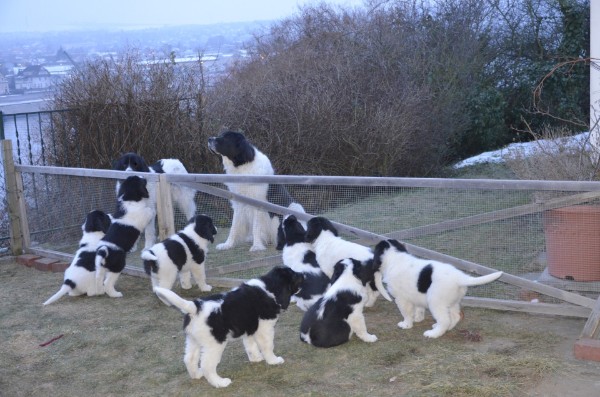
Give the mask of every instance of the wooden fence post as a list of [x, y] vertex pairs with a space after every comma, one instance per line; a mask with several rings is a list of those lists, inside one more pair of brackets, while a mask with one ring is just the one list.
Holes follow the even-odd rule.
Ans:
[[170, 189], [170, 185], [165, 174], [160, 174], [158, 184], [156, 188], [156, 198], [157, 224], [159, 241], [163, 240], [175, 233], [173, 207]]
[[21, 175], [15, 171], [11, 140], [2, 140], [2, 155], [5, 179], [5, 183], [7, 196], [10, 228], [11, 250], [13, 255], [19, 255], [23, 253], [29, 239], [23, 195], [23, 187]]

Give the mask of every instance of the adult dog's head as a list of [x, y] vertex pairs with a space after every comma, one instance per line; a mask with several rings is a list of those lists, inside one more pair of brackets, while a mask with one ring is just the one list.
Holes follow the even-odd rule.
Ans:
[[217, 233], [217, 230], [213, 223], [212, 218], [206, 215], [198, 215], [190, 220], [190, 224], [194, 223], [194, 232], [199, 236], [213, 243], [214, 241], [214, 237]]
[[208, 140], [208, 146], [210, 151], [218, 155], [222, 156], [223, 160], [227, 159], [232, 162], [235, 167], [237, 167], [253, 161], [255, 157], [255, 149], [242, 133], [233, 131], [226, 131], [215, 137], [210, 137]]
[[304, 279], [303, 274], [294, 271], [290, 268], [285, 266], [276, 266], [259, 279], [264, 282], [267, 290], [273, 294], [278, 305], [284, 310], [288, 308], [291, 297], [299, 291]]
[[106, 233], [111, 223], [110, 216], [104, 212], [100, 210], [93, 210], [86, 215], [86, 218], [82, 226], [82, 231], [85, 233], [90, 233], [99, 232]]
[[314, 243], [317, 238], [324, 232], [330, 232], [333, 236], [338, 237], [338, 232], [334, 225], [327, 219], [323, 217], [314, 217], [309, 220], [307, 224], [306, 241], [310, 243]]
[[130, 152], [123, 155], [118, 159], [114, 161], [112, 165], [114, 170], [126, 171], [147, 172], [151, 172], [147, 164], [143, 158], [139, 155], [132, 152]]
[[277, 240], [277, 244], [276, 249], [281, 250], [287, 245], [288, 246], [295, 245], [293, 244], [306, 242], [306, 232], [304, 228], [294, 215], [284, 217], [278, 228]]
[[117, 195], [119, 201], [133, 201], [138, 202], [149, 198], [149, 193], [147, 189], [147, 182], [145, 178], [137, 176], [129, 176], [120, 184], [119, 189]]

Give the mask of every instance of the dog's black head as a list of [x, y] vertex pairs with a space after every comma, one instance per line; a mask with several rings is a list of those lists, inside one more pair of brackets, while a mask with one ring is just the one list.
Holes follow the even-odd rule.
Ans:
[[279, 226], [278, 230], [277, 239], [277, 249], [281, 251], [285, 245], [290, 246], [299, 243], [305, 242], [306, 240], [305, 236], [306, 232], [304, 228], [294, 215], [289, 215], [283, 219]]
[[283, 266], [277, 266], [272, 269], [265, 275], [259, 278], [265, 283], [267, 290], [271, 292], [275, 297], [278, 304], [284, 310], [288, 308], [291, 297], [299, 291], [304, 279], [303, 274], [293, 271], [291, 268]]
[[190, 220], [190, 223], [194, 223], [194, 230], [196, 234], [212, 243], [214, 242], [214, 237], [217, 233], [217, 230], [213, 223], [212, 218], [206, 215], [198, 215]]
[[210, 137], [208, 140], [209, 151], [227, 158], [237, 167], [253, 161], [255, 156], [255, 149], [242, 133], [233, 131], [225, 131], [217, 137]]
[[389, 239], [387, 240], [382, 240], [375, 246], [374, 251], [373, 262], [374, 270], [376, 271], [380, 270], [382, 264], [382, 260], [381, 258], [388, 249], [393, 248], [399, 252], [407, 252], [407, 251], [404, 245], [398, 241], [394, 239]]
[[147, 164], [143, 158], [135, 153], [131, 152], [123, 155], [118, 159], [113, 162], [113, 169], [116, 170], [127, 171], [146, 172], [150, 172], [149, 168]]
[[338, 231], [331, 222], [327, 219], [323, 217], [314, 217], [307, 222], [306, 241], [312, 243], [316, 240], [323, 231], [330, 231], [334, 236], [338, 236]]
[[145, 198], [149, 198], [149, 193], [147, 189], [147, 183], [146, 179], [138, 176], [129, 176], [120, 184], [118, 193], [117, 195], [120, 201], [140, 201]]
[[104, 212], [100, 210], [93, 210], [87, 214], [86, 218], [82, 227], [83, 232], [88, 233], [97, 232], [101, 232], [106, 233], [111, 223], [110, 217]]

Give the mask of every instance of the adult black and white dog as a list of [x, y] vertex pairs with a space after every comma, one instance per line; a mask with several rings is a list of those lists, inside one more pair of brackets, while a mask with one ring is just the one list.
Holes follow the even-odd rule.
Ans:
[[203, 375], [213, 387], [227, 387], [232, 381], [227, 378], [221, 378], [217, 373], [217, 368], [228, 340], [241, 337], [248, 357], [251, 362], [258, 362], [264, 360], [271, 365], [284, 363], [284, 359], [274, 354], [274, 338], [275, 326], [281, 311], [287, 309], [291, 296], [297, 292], [303, 280], [303, 276], [284, 266], [277, 266], [260, 278], [250, 280], [229, 292], [191, 301], [185, 300], [170, 290], [158, 287], [153, 290], [164, 301], [173, 305], [185, 314], [184, 325], [186, 340], [184, 362], [191, 378], [199, 380]]
[[121, 183], [118, 192], [116, 212], [112, 214], [112, 222], [105, 235], [99, 242], [95, 257], [96, 279], [96, 289], [99, 294], [105, 292], [111, 297], [122, 297], [122, 293], [116, 291], [114, 286], [121, 272], [126, 264], [126, 256], [140, 236], [141, 232], [154, 217], [156, 212], [149, 205], [149, 196], [146, 179], [138, 176], [130, 176]]
[[71, 263], [64, 273], [64, 281], [59, 291], [43, 303], [47, 305], [56, 301], [65, 295], [76, 296], [86, 294], [90, 296], [96, 295], [95, 270], [95, 262], [96, 250], [100, 241], [105, 235], [111, 223], [111, 219], [109, 215], [99, 210], [93, 210], [87, 214], [82, 227], [83, 234], [79, 242], [79, 247]]
[[152, 287], [172, 288], [178, 275], [182, 289], [188, 289], [192, 287], [191, 275], [202, 291], [211, 291], [212, 287], [206, 283], [205, 264], [209, 243], [214, 242], [214, 235], [218, 234], [210, 216], [198, 215], [192, 218], [182, 230], [159, 243], [146, 250], [142, 251], [141, 256], [144, 261], [144, 267], [147, 274], [151, 276]]
[[374, 261], [376, 266], [380, 266], [383, 275], [383, 279], [395, 301], [404, 320], [397, 324], [402, 329], [412, 328], [414, 322], [419, 322], [424, 319], [425, 309], [428, 308], [436, 322], [431, 329], [424, 332], [424, 336], [431, 338], [438, 338], [448, 331], [454, 328], [461, 318], [460, 309], [460, 302], [467, 292], [467, 287], [487, 284], [499, 278], [504, 272], [495, 272], [484, 276], [474, 277], [466, 274], [449, 264], [416, 257], [408, 253], [404, 245], [396, 240], [390, 239], [379, 242], [374, 248]]
[[[364, 263], [373, 258], [373, 253], [370, 248], [356, 243], [345, 240], [338, 236], [338, 232], [334, 225], [327, 219], [323, 217], [314, 217], [308, 221], [307, 226], [306, 241], [311, 243], [316, 254], [316, 259], [324, 273], [331, 278], [333, 275], [334, 267], [341, 259], [352, 258]], [[368, 294], [369, 298], [366, 303], [366, 307], [372, 307], [380, 292], [386, 299], [391, 300], [382, 283], [382, 276], [380, 271], [375, 272], [374, 281], [369, 283]]]
[[363, 309], [368, 299], [368, 284], [373, 281], [376, 270], [371, 259], [364, 263], [355, 259], [349, 258], [340, 261], [335, 265], [333, 275], [331, 279], [332, 285], [318, 301], [305, 313], [300, 326], [300, 336], [301, 340], [314, 346], [327, 348], [347, 343], [354, 332], [362, 340], [366, 342], [376, 342], [377, 336], [368, 333], [363, 313]]
[[[162, 159], [149, 166], [142, 156], [131, 152], [123, 155], [118, 159], [113, 162], [113, 169], [117, 170], [154, 173], [183, 174], [187, 174], [188, 172], [180, 160], [171, 158], [167, 159]], [[195, 195], [196, 191], [188, 187], [171, 184], [171, 194], [173, 202], [180, 210], [189, 221], [196, 213]], [[144, 230], [145, 244], [145, 248], [149, 248], [156, 243], [156, 233], [154, 217]], [[156, 210], [156, 183], [148, 183], [148, 188], [151, 207]], [[117, 192], [121, 183], [117, 182]]]
[[[268, 244], [276, 242], [279, 218], [265, 211], [248, 204], [232, 200], [233, 217], [230, 231], [226, 241], [216, 246], [217, 250], [225, 250], [246, 242], [252, 242], [250, 251], [264, 250]], [[242, 133], [233, 131], [226, 131], [215, 137], [209, 137], [208, 146], [211, 152], [221, 156], [225, 172], [229, 175], [274, 175], [274, 171], [269, 158], [248, 141]], [[295, 202], [287, 190], [282, 185], [271, 185], [264, 183], [226, 183], [227, 187], [231, 192], [261, 201], [267, 201], [300, 212], [304, 212], [303, 208], [299, 203]]]
[[330, 278], [322, 271], [316, 259], [316, 255], [312, 248], [312, 244], [306, 242], [306, 233], [304, 228], [300, 221], [293, 215], [287, 215], [282, 221], [279, 227], [277, 249], [282, 250], [282, 260], [284, 265], [299, 273], [303, 274], [304, 279], [299, 292], [291, 298], [301, 310], [305, 311], [317, 301], [323, 295], [330, 285]]

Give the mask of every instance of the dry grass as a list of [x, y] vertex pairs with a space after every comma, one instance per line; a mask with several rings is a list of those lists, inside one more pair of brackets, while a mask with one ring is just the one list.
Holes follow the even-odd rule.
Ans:
[[[182, 361], [184, 342], [181, 314], [174, 309], [166, 307], [151, 294], [149, 280], [122, 275], [116, 287], [126, 295], [120, 300], [105, 297], [67, 297], [45, 308], [41, 303], [55, 292], [62, 281], [62, 274], [45, 273], [12, 263], [0, 263], [0, 317], [2, 342], [0, 349], [0, 394], [8, 396], [56, 395], [215, 396], [253, 395], [268, 396], [361, 396], [369, 394], [379, 396], [499, 396], [522, 395], [543, 378], [564, 367], [556, 348], [566, 339], [535, 322], [543, 320], [550, 325], [556, 319], [465, 308], [465, 319], [453, 330], [437, 340], [428, 340], [421, 335], [432, 321], [428, 318], [413, 329], [404, 331], [396, 327], [400, 315], [391, 303], [380, 300], [366, 314], [368, 329], [380, 338], [376, 343], [368, 344], [354, 338], [348, 344], [332, 349], [317, 349], [299, 342], [298, 328], [302, 313], [292, 306], [281, 318], [276, 331], [275, 352], [287, 361], [279, 366], [248, 362], [240, 341], [230, 342], [219, 367], [220, 375], [232, 378], [233, 384], [225, 390], [214, 389], [204, 380], [190, 380]], [[186, 297], [201, 295], [197, 290], [179, 292]], [[63, 337], [43, 347], [39, 345], [61, 335]], [[571, 320], [580, 330], [584, 320]]]

